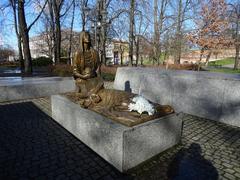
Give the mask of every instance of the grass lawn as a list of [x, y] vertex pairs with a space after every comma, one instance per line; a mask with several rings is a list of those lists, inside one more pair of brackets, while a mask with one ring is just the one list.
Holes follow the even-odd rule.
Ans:
[[209, 62], [209, 66], [221, 66], [225, 65], [234, 64], [234, 60], [235, 62], [234, 57], [229, 57], [221, 60], [213, 61]]
[[240, 68], [239, 70], [235, 70], [228, 68], [215, 68], [213, 69], [209, 69], [210, 72], [218, 72], [225, 73], [236, 74], [240, 73]]
[[225, 73], [236, 74], [240, 73], [240, 70], [234, 70], [230, 68], [224, 67], [221, 66], [234, 64], [235, 60], [234, 57], [229, 57], [221, 60], [209, 62], [209, 63], [208, 67], [209, 66], [208, 70], [211, 72], [216, 72]]

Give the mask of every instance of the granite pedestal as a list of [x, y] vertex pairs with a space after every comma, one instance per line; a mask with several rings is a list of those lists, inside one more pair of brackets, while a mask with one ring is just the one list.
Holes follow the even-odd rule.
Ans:
[[70, 132], [93, 150], [111, 164], [121, 171], [125, 171], [136, 166], [137, 165], [175, 145], [179, 142], [181, 137], [182, 123], [181, 114], [173, 114], [137, 125], [132, 127], [125, 126], [92, 111], [82, 108], [65, 97], [58, 95], [51, 96], [52, 110], [52, 117], [62, 126]]

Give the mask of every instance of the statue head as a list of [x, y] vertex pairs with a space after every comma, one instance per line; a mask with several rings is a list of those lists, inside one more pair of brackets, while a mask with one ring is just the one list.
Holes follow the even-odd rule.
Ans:
[[80, 34], [80, 51], [82, 51], [82, 52], [86, 50], [86, 48], [90, 49], [91, 47], [91, 42], [90, 33], [85, 31], [82, 31]]

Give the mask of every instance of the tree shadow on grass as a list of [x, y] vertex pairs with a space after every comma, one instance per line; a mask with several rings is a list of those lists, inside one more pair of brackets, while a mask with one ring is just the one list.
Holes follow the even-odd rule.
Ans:
[[201, 148], [199, 144], [195, 143], [191, 144], [189, 148], [184, 148], [178, 152], [173, 160], [170, 164], [169, 166], [167, 175], [169, 179], [174, 180], [217, 180], [218, 178], [218, 173], [216, 169], [210, 161], [205, 159], [201, 154]]

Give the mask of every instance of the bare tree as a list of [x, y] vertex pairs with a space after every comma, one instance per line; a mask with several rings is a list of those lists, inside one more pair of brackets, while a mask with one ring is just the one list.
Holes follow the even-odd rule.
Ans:
[[151, 24], [151, 23], [148, 17], [148, 14], [150, 14], [150, 3], [149, 5], [148, 1], [141, 1], [139, 2], [138, 2], [135, 14], [135, 32], [134, 36], [135, 36], [134, 40], [135, 44], [136, 63], [135, 65], [137, 66], [140, 60], [140, 57], [142, 60], [143, 50], [143, 42], [145, 41], [149, 41], [148, 38], [146, 38], [148, 30]]
[[161, 44], [162, 44], [161, 41], [162, 36], [166, 28], [165, 26], [164, 28], [164, 22], [166, 19], [166, 9], [169, 2], [168, 0], [162, 0], [160, 4], [159, 5], [159, 0], [154, 0], [154, 40], [153, 45], [154, 47], [153, 52], [154, 50], [153, 62], [154, 64], [154, 61], [157, 61], [158, 65], [160, 64], [160, 60], [162, 51]]
[[182, 51], [183, 41], [184, 33], [183, 35], [184, 22], [190, 17], [187, 17], [188, 10], [189, 11], [192, 7], [190, 6], [192, 1], [188, 0], [176, 0], [175, 3], [175, 5], [172, 1], [171, 4], [173, 11], [177, 6], [177, 11], [173, 16], [174, 23], [172, 28], [176, 28], [175, 34], [174, 57], [174, 63], [176, 64], [180, 64], [181, 55]]
[[130, 26], [129, 31], [129, 65], [132, 66], [133, 66], [133, 57], [134, 41], [134, 34], [135, 18], [135, 9], [136, 3], [135, 5], [135, 0], [131, 0], [130, 2], [130, 6], [129, 21]]
[[82, 27], [82, 31], [85, 31], [86, 26], [87, 22], [87, 15], [89, 14], [87, 14], [89, 10], [88, 7], [88, 2], [90, 1], [86, 0], [79, 0], [79, 4], [81, 13]]
[[22, 41], [22, 45], [24, 58], [24, 73], [27, 74], [31, 74], [32, 72], [32, 61], [30, 49], [29, 44], [29, 32], [32, 27], [40, 17], [46, 5], [47, 1], [44, 4], [44, 5], [38, 15], [30, 25], [28, 26], [26, 22], [25, 7], [25, 0], [19, 0], [17, 1], [18, 9], [18, 17], [19, 33]]
[[25, 11], [24, 4], [25, 6], [25, 1], [19, 0], [18, 3], [18, 16], [19, 28], [19, 32], [22, 42], [23, 46], [24, 62], [24, 73], [29, 74], [33, 73], [32, 72], [32, 60], [30, 51], [29, 42], [29, 37], [27, 25], [25, 17]]
[[155, 60], [157, 60], [159, 65], [159, 50], [160, 34], [159, 27], [158, 22], [159, 24], [158, 19], [158, 0], [154, 0], [154, 41], [153, 43], [154, 47], [153, 52], [154, 50], [153, 62], [153, 64]]
[[61, 33], [62, 27], [62, 19], [69, 11], [72, 6], [73, 2], [75, 3], [75, 1], [55, 0], [47, 0], [48, 4], [48, 8], [49, 12], [45, 15], [48, 15], [49, 17], [48, 19], [50, 20], [52, 37], [53, 41], [53, 57], [55, 64], [56, 64], [60, 63], [61, 53], [61, 45], [62, 37]]
[[73, 0], [72, 15], [70, 29], [69, 43], [68, 54], [68, 64], [71, 64], [72, 60], [71, 62], [72, 47], [73, 32], [74, 19], [75, 15], [75, 11], [76, 5], [75, 0]]
[[54, 23], [54, 52], [55, 62], [56, 64], [60, 63], [61, 51], [61, 21], [60, 23], [61, 14], [60, 14], [61, 12], [64, 0], [52, 0], [52, 2], [50, 2], [52, 9], [53, 12], [50, 13], [53, 15]]

